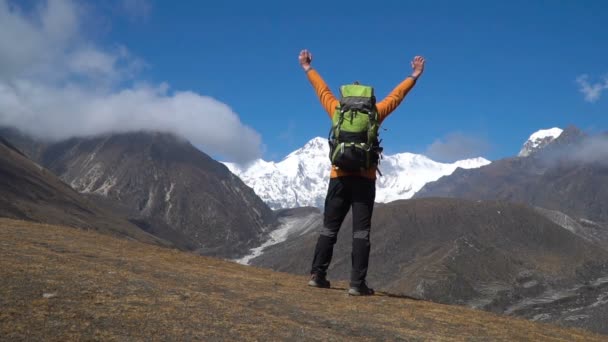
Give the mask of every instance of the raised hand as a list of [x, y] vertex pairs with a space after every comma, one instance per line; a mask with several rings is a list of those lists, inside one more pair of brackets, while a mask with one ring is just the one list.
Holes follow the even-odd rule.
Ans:
[[413, 70], [412, 77], [417, 77], [421, 75], [424, 71], [425, 63], [425, 59], [421, 56], [415, 56], [413, 60], [411, 62], [411, 66]]
[[312, 58], [312, 54], [307, 50], [305, 49], [301, 51], [298, 58], [300, 65], [306, 70], [308, 70], [311, 66]]

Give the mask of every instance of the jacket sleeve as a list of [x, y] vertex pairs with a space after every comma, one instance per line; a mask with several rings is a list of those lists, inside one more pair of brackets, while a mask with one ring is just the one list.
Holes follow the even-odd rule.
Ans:
[[313, 87], [322, 105], [330, 117], [332, 117], [337, 106], [338, 106], [339, 102], [333, 94], [325, 82], [322, 78], [317, 71], [311, 68], [307, 71], [307, 75], [308, 79]]
[[413, 77], [408, 77], [400, 83], [389, 95], [377, 104], [377, 108], [379, 116], [379, 121], [381, 122], [393, 112], [399, 105], [403, 100], [407, 94], [413, 87], [417, 81]]

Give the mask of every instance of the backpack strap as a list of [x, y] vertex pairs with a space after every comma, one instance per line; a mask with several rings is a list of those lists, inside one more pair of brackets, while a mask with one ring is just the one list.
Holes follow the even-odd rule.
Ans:
[[335, 114], [339, 115], [338, 122], [337, 120], [336, 124], [331, 126], [329, 133], [329, 139], [328, 139], [331, 143], [332, 137], [332, 133], [334, 139], [338, 139], [340, 134], [340, 129], [342, 124], [344, 120], [344, 115], [347, 111], [340, 107], [335, 108], [340, 110]]

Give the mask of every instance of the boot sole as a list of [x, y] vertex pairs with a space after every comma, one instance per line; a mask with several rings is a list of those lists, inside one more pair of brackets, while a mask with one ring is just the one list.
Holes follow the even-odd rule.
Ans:
[[351, 296], [371, 296], [375, 294], [374, 290], [368, 293], [363, 293], [355, 289], [351, 288], [350, 290], [349, 288], [348, 294]]
[[317, 283], [313, 281], [309, 281], [308, 284], [308, 286], [312, 287], [321, 288], [330, 288], [330, 287], [329, 283], [327, 286], [322, 286]]

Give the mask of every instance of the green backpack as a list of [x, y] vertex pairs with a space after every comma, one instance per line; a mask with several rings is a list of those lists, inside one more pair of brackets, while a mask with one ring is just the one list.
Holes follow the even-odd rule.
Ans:
[[382, 151], [378, 137], [379, 123], [373, 87], [356, 84], [343, 85], [340, 89], [341, 97], [340, 102], [332, 118], [332, 125], [329, 136], [330, 152], [330, 159], [333, 165], [340, 169], [351, 172], [369, 169], [377, 165]]

